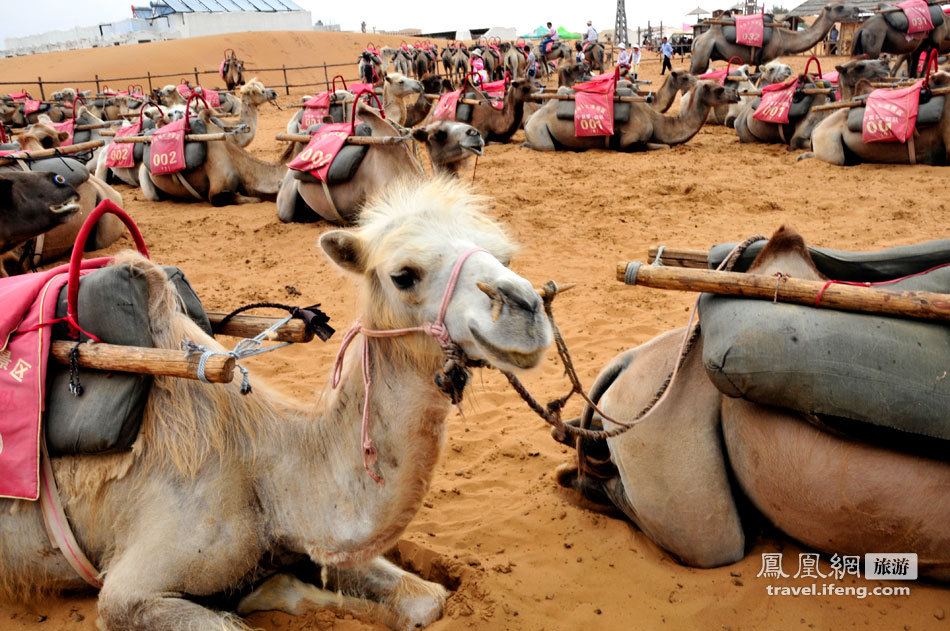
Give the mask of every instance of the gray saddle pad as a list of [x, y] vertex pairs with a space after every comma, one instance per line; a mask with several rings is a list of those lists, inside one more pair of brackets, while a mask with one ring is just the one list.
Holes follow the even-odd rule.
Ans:
[[[946, 239], [870, 252], [853, 252], [808, 246], [808, 250], [818, 270], [827, 277], [837, 280], [864, 282], [876, 282], [890, 280], [925, 271], [950, 260], [950, 239]], [[750, 245], [737, 260], [734, 271], [745, 272], [768, 241], [764, 239]], [[708, 255], [708, 269], [715, 269], [736, 245], [736, 243], [714, 245]]]
[[[332, 185], [344, 183], [348, 181], [354, 176], [367, 152], [370, 147], [363, 145], [344, 145], [332, 162], [327, 175], [327, 184]], [[293, 177], [298, 180], [310, 183], [320, 183], [317, 179], [308, 172], [292, 170]], [[372, 136], [372, 130], [367, 124], [362, 124], [355, 127], [354, 136]], [[308, 131], [315, 131], [323, 125], [313, 125]]]
[[[62, 175], [71, 186], [77, 187], [87, 181], [90, 175], [88, 168], [81, 162], [69, 157], [53, 157], [42, 159], [34, 160], [27, 163], [31, 171], [40, 172], [49, 172]], [[16, 164], [0, 167], [0, 170], [20, 170], [19, 165]]]
[[[918, 111], [918, 117], [916, 123], [917, 128], [930, 126], [939, 123], [944, 108], [946, 96], [943, 95], [932, 96], [927, 102], [921, 102]], [[856, 132], [862, 132], [863, 119], [865, 111], [865, 107], [855, 107], [850, 109], [848, 116], [847, 123], [849, 131]]]
[[[79, 378], [84, 393], [76, 398], [69, 391], [69, 367], [51, 361], [48, 366], [44, 418], [48, 446], [51, 452], [58, 455], [102, 453], [130, 448], [138, 433], [144, 408], [153, 378], [149, 375], [79, 369]], [[131, 266], [104, 267], [80, 278], [78, 317], [79, 325], [105, 342], [114, 344], [149, 347], [154, 346], [149, 331], [148, 290], [144, 277], [133, 274]], [[175, 267], [163, 267], [182, 298], [186, 313], [210, 335], [211, 327], [200, 301], [182, 272]], [[67, 287], [63, 287], [58, 298], [56, 317], [65, 316]], [[58, 324], [53, 326], [52, 339], [69, 340], [66, 324]], [[82, 341], [89, 339], [81, 334]]]
[[[862, 423], [900, 433], [950, 440], [950, 328], [942, 324], [813, 308], [802, 306], [704, 294], [700, 301], [700, 319], [703, 336], [703, 362], [710, 380], [726, 395], [806, 413], [856, 421], [848, 428], [858, 439], [862, 437]], [[941, 268], [928, 274], [899, 281], [885, 289], [947, 292], [950, 288], [950, 268]]]
[[[191, 170], [200, 167], [205, 161], [207, 157], [207, 142], [190, 142], [186, 141], [184, 146], [186, 167], [185, 170]], [[202, 134], [207, 133], [207, 128], [203, 120], [195, 117], [189, 118], [190, 134]], [[150, 164], [150, 149], [151, 145], [143, 142], [144, 146], [142, 158], [146, 165]], [[156, 130], [152, 130], [152, 132], [144, 135], [150, 135]]]
[[[887, 13], [883, 13], [884, 19], [890, 27], [902, 33], [907, 33], [909, 26], [909, 21], [906, 15], [903, 11], [895, 11]], [[934, 5], [929, 7], [931, 21], [933, 22], [934, 27], [938, 27], [944, 23], [944, 14], [940, 5]], [[892, 5], [885, 5], [889, 7]]]
[[[575, 100], [561, 100], [557, 102], [557, 118], [561, 120], [573, 120], [575, 113]], [[614, 123], [625, 123], [629, 121], [632, 103], [628, 103], [614, 101]], [[616, 96], [634, 96], [634, 91], [629, 87], [622, 87], [620, 83], [615, 91]], [[573, 94], [576, 92], [572, 88], [566, 87], [562, 87], [558, 89], [558, 94]]]
[[[473, 105], [459, 102], [457, 106], [455, 117], [457, 121], [468, 123], [471, 122], [474, 109]], [[481, 98], [476, 93], [472, 92], [462, 94], [462, 99], [476, 99]]]
[[[736, 26], [724, 25], [722, 28], [723, 35], [729, 43], [736, 44]], [[771, 42], [772, 33], [774, 29], [770, 27], [764, 27], [763, 32], [763, 46], [767, 45]], [[769, 22], [768, 16], [766, 16], [766, 22]]]

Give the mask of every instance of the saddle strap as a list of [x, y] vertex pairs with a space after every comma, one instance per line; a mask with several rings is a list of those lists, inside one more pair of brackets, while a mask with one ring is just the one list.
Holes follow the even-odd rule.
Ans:
[[179, 183], [194, 197], [201, 202], [204, 199], [188, 182], [181, 174], [180, 172], [175, 172], [174, 174]]
[[336, 216], [329, 218], [339, 223], [347, 223], [341, 216], [332, 199], [330, 190], [327, 184], [324, 180], [321, 180], [322, 187], [330, 209], [330, 210]]
[[910, 135], [907, 141], [907, 146], [909, 162], [912, 166], [916, 164], [916, 158], [915, 143], [914, 138], [916, 134], [916, 128]]
[[45, 529], [52, 544], [59, 549], [68, 563], [85, 582], [96, 588], [101, 588], [103, 583], [99, 578], [99, 572], [85, 555], [75, 538], [66, 516], [54, 477], [46, 445], [45, 433], [41, 435], [40, 500]]

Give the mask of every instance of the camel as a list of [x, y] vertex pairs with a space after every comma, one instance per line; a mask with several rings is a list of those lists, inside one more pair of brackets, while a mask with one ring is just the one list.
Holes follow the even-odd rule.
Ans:
[[435, 102], [425, 97], [428, 95], [439, 95], [447, 92], [451, 92], [454, 88], [449, 80], [437, 75], [429, 75], [421, 79], [423, 89], [422, 93], [418, 96], [415, 102], [411, 103], [407, 106], [406, 119], [403, 125], [410, 128], [415, 126], [424, 121], [432, 109]]
[[450, 74], [453, 78], [456, 85], [463, 85], [469, 71], [469, 53], [467, 49], [460, 47], [452, 51], [451, 58], [451, 70]]
[[385, 75], [389, 73], [389, 66], [391, 62], [393, 66], [393, 72], [402, 75], [408, 76], [412, 66], [410, 54], [402, 48], [382, 47], [380, 55], [383, 61], [382, 74]]
[[[805, 116], [792, 121], [787, 125], [781, 125], [765, 122], [754, 118], [754, 103], [750, 102], [738, 115], [734, 125], [741, 142], [787, 143], [789, 151], [797, 149], [806, 149], [811, 146], [812, 136], [817, 127], [831, 114], [827, 111], [814, 111], [810, 109]], [[837, 67], [839, 90], [843, 100], [850, 100], [855, 87], [861, 80], [870, 81], [878, 80], [888, 75], [887, 64], [878, 60], [855, 59]], [[810, 108], [827, 103], [829, 97], [825, 95], [815, 95]]]
[[546, 78], [550, 74], [551, 69], [548, 63], [558, 59], [558, 64], [568, 62], [572, 60], [574, 56], [570, 48], [564, 43], [560, 41], [550, 42], [548, 52], [542, 55], [540, 44], [535, 48], [535, 56], [543, 70]]
[[[891, 26], [884, 14], [875, 14], [863, 22], [855, 35], [852, 50], [852, 56], [866, 55], [871, 59], [877, 59], [883, 53], [898, 55], [908, 55], [916, 61], [921, 53], [934, 49], [943, 50], [950, 49], [950, 23], [946, 18], [931, 31], [914, 35], [910, 35]], [[913, 77], [919, 76], [917, 63], [908, 63], [908, 76]], [[902, 62], [898, 61], [894, 68], [895, 75]]]
[[602, 74], [606, 67], [604, 63], [605, 55], [605, 46], [598, 41], [588, 45], [583, 49], [584, 59], [592, 70]]
[[[256, 203], [261, 201], [261, 197], [273, 198], [277, 194], [285, 168], [282, 163], [272, 164], [255, 158], [235, 143], [226, 140], [206, 142], [207, 155], [203, 164], [193, 169], [167, 175], [152, 175], [144, 161], [139, 167], [139, 182], [146, 199], [159, 202], [164, 196], [189, 200], [200, 199], [209, 201], [214, 205]], [[225, 131], [213, 122], [210, 111], [201, 109], [198, 116], [204, 123], [208, 133], [220, 133]]]
[[[162, 105], [169, 108], [183, 109], [188, 101], [178, 90], [178, 86], [169, 84], [157, 91], [157, 101]], [[220, 106], [213, 108], [216, 116], [232, 115], [236, 116], [241, 113], [243, 106], [241, 99], [226, 92], [219, 92]], [[199, 105], [203, 106], [203, 102], [199, 99], [194, 99], [192, 103], [192, 116], [196, 112]], [[200, 86], [193, 90], [200, 94], [202, 90]], [[190, 88], [190, 84], [186, 84]]]
[[237, 87], [244, 84], [243, 72], [244, 68], [244, 61], [240, 60], [233, 49], [227, 49], [221, 65], [219, 69], [219, 73], [221, 77], [225, 82], [228, 91], [234, 90]]
[[[72, 529], [103, 580], [98, 601], [99, 627], [109, 631], [244, 631], [246, 625], [232, 614], [208, 609], [190, 598], [247, 591], [250, 585], [267, 576], [269, 562], [304, 560], [327, 568], [327, 595], [351, 586], [357, 595], [376, 599], [354, 614], [373, 607], [393, 629], [415, 629], [440, 618], [447, 594], [443, 586], [421, 580], [379, 556], [392, 548], [422, 504], [445, 441], [450, 400], [436, 382], [446, 383], [446, 354], [518, 372], [537, 366], [553, 336], [533, 285], [507, 267], [515, 249], [502, 227], [485, 215], [486, 202], [449, 177], [423, 182], [393, 182], [365, 209], [360, 227], [353, 231], [334, 230], [322, 234], [319, 245], [330, 261], [359, 282], [361, 313], [352, 332], [422, 326], [436, 318], [448, 350], [418, 332], [392, 339], [363, 338], [363, 349], [352, 347], [316, 403], [302, 404], [285, 398], [255, 379], [253, 392], [242, 396], [239, 384], [212, 385], [190, 380], [156, 377], [145, 406], [141, 431], [131, 452], [50, 459]], [[82, 587], [83, 582], [61, 556], [52, 553], [37, 502], [0, 499], [3, 556], [0, 579], [5, 594], [26, 594]], [[218, 351], [224, 348], [181, 312], [181, 298], [161, 267], [134, 253], [122, 253], [113, 264], [132, 265], [148, 284], [150, 326], [155, 347], [180, 350], [186, 340]], [[274, 602], [275, 584], [294, 580], [283, 576], [246, 597], [239, 608], [245, 613], [265, 599], [270, 607], [294, 608], [294, 602]], [[496, 294], [505, 307], [495, 314], [486, 293]], [[464, 385], [451, 391], [458, 402]]]
[[[53, 158], [23, 164], [29, 166], [29, 170], [42, 173], [50, 172], [64, 176], [79, 196], [79, 211], [71, 215], [67, 221], [43, 234], [34, 251], [33, 262], [39, 264], [57, 260], [71, 251], [76, 237], [86, 218], [102, 200], [109, 199], [118, 204], [122, 204], [122, 197], [117, 191], [103, 181], [91, 174], [81, 162], [68, 158]], [[51, 147], [58, 147], [69, 135], [65, 132], [58, 132], [44, 124], [36, 123], [28, 131], [15, 135], [15, 141], [22, 151], [36, 151]], [[124, 233], [124, 227], [120, 220], [111, 215], [105, 215], [98, 221], [86, 244], [86, 251], [102, 249], [117, 240]], [[0, 172], [21, 171], [22, 167], [18, 165], [0, 166]]]
[[239, 119], [232, 121], [236, 124], [246, 126], [246, 131], [240, 131], [230, 136], [229, 140], [241, 147], [249, 146], [255, 136], [258, 119], [258, 109], [260, 105], [269, 102], [276, 103], [278, 96], [275, 90], [265, 88], [263, 84], [255, 77], [249, 81], [239, 89], [238, 94], [242, 105]]
[[676, 95], [681, 92], [688, 94], [696, 82], [696, 78], [688, 72], [676, 69], [670, 72], [659, 89], [654, 96], [650, 106], [656, 111], [662, 113], [668, 111], [675, 100]]
[[472, 157], [482, 155], [485, 142], [478, 130], [467, 124], [454, 121], [439, 121], [413, 130], [413, 139], [426, 144], [430, 160], [436, 172], [444, 172], [457, 178], [461, 169], [466, 167]]
[[400, 125], [405, 125], [408, 115], [408, 99], [412, 94], [423, 95], [424, 89], [421, 82], [399, 73], [388, 73], [383, 83], [383, 105], [386, 118]]
[[[592, 464], [597, 478], [572, 466], [563, 466], [557, 475], [560, 484], [580, 490], [588, 500], [617, 507], [657, 544], [683, 563], [695, 567], [715, 567], [737, 562], [746, 554], [746, 542], [734, 484], [781, 531], [811, 548], [831, 554], [860, 555], [869, 552], [916, 552], [919, 558], [921, 574], [950, 581], [950, 539], [946, 525], [950, 519], [950, 464], [897, 452], [822, 431], [797, 412], [724, 396], [710, 381], [702, 358], [703, 340], [701, 335], [685, 356], [663, 397], [632, 429], [619, 436], [591, 444], [602, 463]], [[601, 372], [592, 389], [593, 398], [603, 413], [620, 422], [630, 422], [651, 401], [679, 358], [684, 328], [664, 334], [615, 358]], [[748, 271], [764, 275], [787, 273], [799, 278], [822, 279], [801, 240], [793, 231], [779, 230]], [[618, 426], [585, 409], [580, 425], [610, 429]]]
[[[124, 183], [137, 188], [140, 188], [139, 171], [142, 155], [144, 155], [144, 148], [133, 167], [108, 167], [106, 163], [110, 144], [106, 145], [98, 154], [98, 159], [93, 164], [95, 177], [107, 182], [113, 177]], [[140, 133], [149, 129], [163, 126], [172, 121], [160, 108], [153, 106], [148, 106], [140, 117], [143, 123]], [[131, 126], [131, 121], [122, 127]]]
[[413, 51], [412, 58], [412, 71], [416, 78], [421, 81], [426, 75], [436, 72], [436, 54], [427, 48], [423, 47], [418, 47]]
[[[706, 124], [724, 125], [731, 128], [735, 120], [743, 109], [751, 105], [755, 99], [751, 96], [740, 96], [740, 102], [735, 104], [723, 105], [712, 108], [706, 120]], [[753, 91], [755, 87], [750, 76], [751, 69], [747, 64], [729, 70], [729, 76], [735, 78], [729, 82], [740, 94], [745, 91]], [[689, 98], [689, 93], [682, 95], [680, 102], [680, 110], [688, 108]]]
[[509, 42], [502, 42], [499, 46], [503, 59], [503, 70], [508, 72], [512, 79], [517, 79], [523, 76], [527, 62], [526, 58], [521, 49], [517, 46]]
[[384, 75], [382, 61], [379, 55], [373, 50], [367, 49], [361, 53], [358, 61], [360, 82], [374, 84], [378, 84]]
[[443, 74], [448, 77], [451, 77], [453, 69], [453, 55], [455, 50], [451, 45], [447, 45], [440, 53], [440, 57], [443, 69]]
[[591, 68], [586, 61], [581, 63], [571, 63], [561, 64], [558, 69], [558, 87], [571, 87], [576, 83], [582, 81], [587, 81], [591, 79]]
[[[407, 142], [402, 142], [392, 145], [370, 146], [351, 177], [341, 183], [328, 182], [326, 187], [310, 175], [289, 169], [284, 176], [277, 199], [278, 216], [282, 222], [313, 222], [321, 219], [342, 225], [352, 223], [356, 220], [362, 205], [374, 194], [385, 189], [389, 182], [402, 178], [419, 178], [423, 177], [422, 166], [414, 159]], [[479, 135], [479, 146], [468, 132], [469, 125], [440, 125], [436, 123], [427, 126], [425, 139], [435, 170], [455, 171], [452, 164], [464, 160], [468, 152], [477, 153], [484, 144]], [[367, 126], [371, 136], [400, 136], [400, 132], [378, 114], [377, 110], [360, 102], [357, 112], [357, 119]], [[435, 159], [445, 160], [444, 165]], [[440, 135], [439, 130], [447, 132]]]
[[691, 92], [690, 107], [676, 116], [666, 116], [644, 103], [632, 103], [628, 123], [616, 123], [614, 136], [575, 137], [575, 121], [557, 119], [557, 101], [550, 101], [531, 117], [525, 127], [526, 145], [540, 151], [566, 150], [577, 151], [600, 148], [608, 148], [623, 151], [666, 149], [673, 145], [685, 143], [698, 132], [712, 107], [723, 104], [736, 103], [740, 100], [736, 91], [719, 85], [714, 81], [697, 81]]
[[[767, 28], [765, 46], [758, 48], [734, 44], [735, 27], [714, 25], [707, 31], [696, 37], [693, 43], [690, 73], [696, 75], [704, 73], [711, 61], [720, 60], [727, 61], [737, 56], [742, 63], [760, 65], [780, 57], [806, 51], [822, 41], [835, 23], [852, 19], [858, 15], [857, 7], [846, 4], [840, 0], [836, 0], [823, 8], [815, 22], [805, 30], [793, 31], [782, 28]], [[733, 43], [727, 39], [724, 30], [731, 30]]]
[[[0, 254], [6, 253], [27, 241], [62, 224], [80, 209], [78, 194], [62, 175], [49, 172], [26, 172], [0, 171]], [[0, 275], [5, 275], [1, 267]]]
[[468, 122], [481, 133], [486, 142], [507, 143], [522, 124], [525, 103], [531, 100], [534, 89], [529, 79], [523, 78], [511, 82], [506, 91], [502, 109], [495, 108], [484, 94], [469, 84], [464, 92], [473, 91], [480, 103], [473, 105], [471, 118]]
[[[950, 145], [950, 99], [945, 98], [938, 124], [916, 128], [913, 139], [914, 159], [912, 163], [907, 143], [885, 142], [864, 143], [862, 137], [862, 131], [850, 131], [848, 124], [849, 109], [841, 109], [826, 118], [815, 128], [811, 138], [811, 151], [800, 155], [798, 160], [814, 157], [838, 166], [855, 165], [863, 162], [895, 164], [909, 164], [913, 163], [943, 165], [950, 163], [948, 152]], [[930, 84], [933, 88], [950, 86], [950, 73], [938, 72], [930, 76]], [[862, 80], [855, 86], [855, 95], [865, 94], [873, 90], [867, 80]]]
[[767, 85], [784, 82], [793, 76], [793, 72], [790, 65], [774, 60], [769, 62], [760, 68], [759, 78], [756, 82], [756, 87], [760, 88]]

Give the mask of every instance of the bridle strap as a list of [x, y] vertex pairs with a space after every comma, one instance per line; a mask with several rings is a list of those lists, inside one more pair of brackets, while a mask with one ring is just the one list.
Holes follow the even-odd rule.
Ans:
[[342, 378], [343, 362], [347, 350], [350, 344], [359, 334], [363, 335], [361, 358], [361, 366], [364, 389], [364, 400], [361, 427], [361, 443], [364, 467], [371, 478], [382, 487], [384, 480], [373, 471], [372, 466], [377, 460], [378, 453], [369, 432], [370, 409], [370, 395], [372, 383], [369, 338], [391, 338], [421, 332], [433, 337], [444, 351], [452, 347], [452, 341], [444, 321], [445, 316], [455, 290], [462, 267], [468, 258], [475, 253], [488, 251], [479, 247], [473, 247], [463, 253], [455, 262], [444, 292], [436, 320], [419, 326], [397, 329], [382, 330], [366, 329], [358, 318], [344, 336], [336, 358], [331, 376], [331, 388], [337, 388]]

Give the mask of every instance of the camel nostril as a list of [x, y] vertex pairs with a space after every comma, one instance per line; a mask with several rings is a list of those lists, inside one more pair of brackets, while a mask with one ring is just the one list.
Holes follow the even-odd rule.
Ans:
[[532, 313], [539, 311], [541, 307], [541, 299], [537, 293], [529, 283], [525, 283], [517, 284], [507, 279], [503, 279], [497, 283], [496, 289], [501, 293], [509, 305], [518, 307]]

